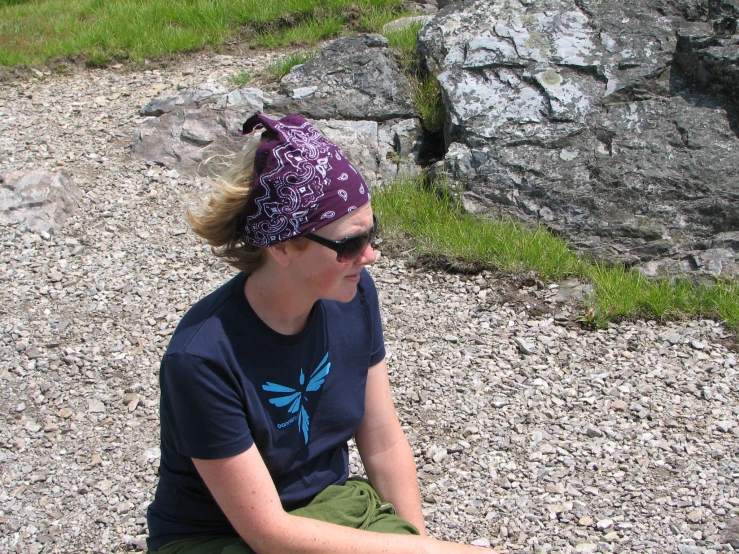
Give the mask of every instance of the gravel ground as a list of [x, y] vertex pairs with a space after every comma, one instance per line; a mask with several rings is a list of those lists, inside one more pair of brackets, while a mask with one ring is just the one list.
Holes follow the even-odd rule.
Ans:
[[[557, 302], [573, 289], [571, 284], [544, 286], [534, 280], [500, 281], [492, 275], [462, 276], [410, 267], [404, 259], [384, 257], [371, 269], [380, 293], [397, 407], [416, 454], [429, 530], [438, 537], [492, 545], [505, 552], [723, 552], [739, 549], [739, 399], [737, 355], [728, 348], [730, 333], [719, 323], [704, 321], [659, 325], [647, 322], [624, 323], [596, 333], [578, 328], [568, 307]], [[273, 54], [261, 53], [247, 60], [199, 53], [154, 69], [69, 70], [67, 74], [17, 75], [0, 83], [0, 170], [65, 167], [83, 192], [80, 209], [56, 236], [40, 235], [11, 226], [0, 229], [0, 414], [0, 553], [120, 552], [144, 549], [145, 510], [156, 486], [158, 459], [158, 364], [173, 329], [189, 305], [228, 279], [232, 271], [215, 260], [186, 229], [181, 213], [189, 195], [201, 189], [200, 181], [132, 160], [128, 152], [133, 131], [142, 121], [137, 110], [153, 96], [210, 80], [228, 87], [228, 76], [264, 65]], [[354, 456], [352, 470], [362, 472]]]

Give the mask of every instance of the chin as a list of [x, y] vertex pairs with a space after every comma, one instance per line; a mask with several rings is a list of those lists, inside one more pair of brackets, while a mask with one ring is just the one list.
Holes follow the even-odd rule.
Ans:
[[357, 283], [342, 283], [343, 286], [328, 298], [327, 299], [333, 300], [345, 303], [351, 301], [356, 296], [357, 290]]

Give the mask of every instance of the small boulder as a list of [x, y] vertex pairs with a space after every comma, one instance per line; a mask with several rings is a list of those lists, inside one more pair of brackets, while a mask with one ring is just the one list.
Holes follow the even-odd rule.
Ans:
[[66, 219], [77, 209], [81, 195], [72, 176], [67, 171], [46, 171], [41, 169], [29, 171], [12, 171], [0, 176], [0, 224], [5, 225], [18, 223], [38, 232], [52, 233], [60, 229]]
[[361, 34], [356, 36], [340, 38], [325, 46], [320, 55], [295, 67], [281, 80], [280, 89], [282, 96], [274, 100], [271, 108], [284, 113], [296, 112], [313, 119], [338, 119], [383, 121], [395, 118], [409, 118], [415, 116], [410, 99], [410, 84], [388, 47], [388, 39], [376, 34]]

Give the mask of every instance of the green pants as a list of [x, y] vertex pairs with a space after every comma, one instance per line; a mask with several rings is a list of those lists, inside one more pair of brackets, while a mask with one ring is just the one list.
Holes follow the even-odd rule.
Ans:
[[[312, 502], [306, 506], [292, 511], [292, 515], [309, 518], [353, 528], [385, 533], [409, 534], [418, 535], [418, 530], [410, 523], [396, 515], [392, 504], [382, 502], [376, 492], [365, 480], [349, 480], [345, 485], [328, 487], [314, 498]], [[169, 543], [157, 550], [155, 554], [254, 554], [253, 550], [238, 536], [201, 536], [196, 538], [184, 539]]]

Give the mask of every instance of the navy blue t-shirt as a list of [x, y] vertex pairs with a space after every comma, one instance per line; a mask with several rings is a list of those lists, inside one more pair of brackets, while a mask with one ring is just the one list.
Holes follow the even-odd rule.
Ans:
[[303, 506], [329, 485], [344, 483], [348, 476], [348, 440], [354, 435], [364, 415], [365, 388], [368, 368], [382, 360], [385, 354], [376, 289], [367, 271], [363, 269], [356, 296], [351, 302], [319, 301], [314, 305], [305, 329], [296, 335], [281, 335], [264, 324], [250, 307], [243, 292], [246, 278], [242, 273], [193, 306], [179, 323], [160, 366], [161, 457], [158, 488], [147, 513], [149, 531], [148, 548], [154, 551], [169, 542], [198, 535], [228, 535], [236, 533], [200, 477], [190, 458], [219, 459], [240, 454], [255, 443], [272, 477], [284, 508], [290, 510]]

